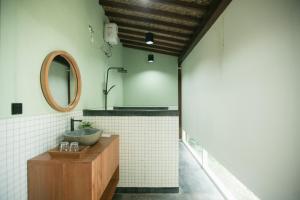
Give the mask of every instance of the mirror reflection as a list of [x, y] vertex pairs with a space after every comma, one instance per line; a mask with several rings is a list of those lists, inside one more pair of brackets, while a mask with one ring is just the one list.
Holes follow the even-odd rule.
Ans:
[[63, 57], [59, 55], [53, 59], [53, 60], [49, 68], [48, 81], [49, 79], [49, 87], [53, 97], [58, 104], [63, 107], [70, 105], [75, 98], [77, 91], [77, 87], [76, 76], [69, 62]]

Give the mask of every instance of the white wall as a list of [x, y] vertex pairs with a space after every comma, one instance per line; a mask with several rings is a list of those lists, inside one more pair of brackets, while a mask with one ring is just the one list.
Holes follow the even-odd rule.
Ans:
[[[177, 106], [177, 99], [178, 101], [177, 92], [178, 81], [177, 66], [177, 57], [146, 51], [128, 48], [124, 48], [123, 53], [123, 61], [124, 67], [128, 68], [128, 73], [124, 77], [123, 86], [124, 84], [124, 105], [127, 106]], [[148, 54], [154, 54], [154, 63], [147, 63]]]
[[281, 1], [277, 0], [234, 0], [222, 16], [195, 48], [183, 63], [183, 126], [186, 132], [194, 138], [198, 139], [202, 145], [207, 150], [260, 198], [266, 200], [298, 200], [300, 196], [299, 158], [300, 124], [300, 14], [300, 1], [296, 0]]
[[0, 119], [0, 160], [1, 158], [0, 167], [0, 200], [28, 200], [27, 185], [27, 161], [32, 158], [53, 148], [62, 140], [62, 133], [66, 130], [70, 129], [70, 117], [82, 118], [82, 112], [70, 112], [68, 113], [58, 113], [52, 114], [21, 117], [7, 118]]

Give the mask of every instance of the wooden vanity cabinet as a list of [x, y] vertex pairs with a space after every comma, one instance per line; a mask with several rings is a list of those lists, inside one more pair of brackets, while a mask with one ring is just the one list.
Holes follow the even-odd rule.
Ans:
[[42, 154], [28, 161], [28, 199], [31, 200], [108, 200], [112, 199], [116, 187], [119, 179], [119, 136], [113, 136], [109, 138], [101, 138], [99, 142], [90, 148], [78, 159], [66, 159], [64, 158], [54, 159], [47, 153]]

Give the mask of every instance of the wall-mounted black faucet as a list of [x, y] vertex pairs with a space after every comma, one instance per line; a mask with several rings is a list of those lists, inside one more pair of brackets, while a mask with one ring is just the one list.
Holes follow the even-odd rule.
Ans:
[[111, 70], [116, 70], [120, 73], [127, 73], [127, 70], [125, 68], [121, 67], [109, 67], [107, 70], [106, 75], [105, 90], [104, 88], [103, 92], [105, 96], [105, 110], [107, 110], [107, 97], [109, 93], [116, 85], [113, 85], [108, 89], [109, 72]]
[[82, 122], [82, 120], [76, 120], [73, 118], [71, 118], [71, 131], [74, 131], [74, 122]]

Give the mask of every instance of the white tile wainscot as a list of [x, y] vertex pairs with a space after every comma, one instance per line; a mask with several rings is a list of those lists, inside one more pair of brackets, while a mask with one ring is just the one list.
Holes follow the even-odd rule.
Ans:
[[93, 117], [88, 116], [83, 119], [94, 123], [93, 124], [96, 128], [103, 129], [105, 133], [116, 134], [120, 136], [120, 181], [118, 187], [179, 187], [178, 166], [178, 142], [179, 124], [178, 116], [91, 116]]
[[0, 167], [0, 200], [27, 200], [27, 160], [54, 147], [61, 141], [63, 132], [70, 128], [70, 118], [73, 117], [82, 118], [82, 113], [80, 110], [79, 112], [75, 112], [59, 114], [51, 114], [35, 116], [25, 117], [22, 116], [3, 119], [0, 119], [0, 154], [1, 158]]

